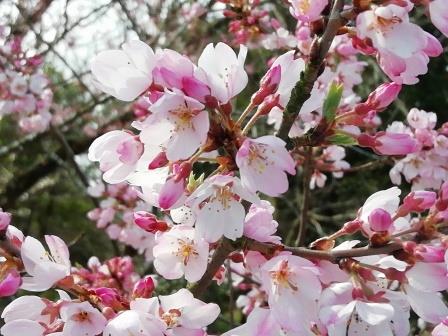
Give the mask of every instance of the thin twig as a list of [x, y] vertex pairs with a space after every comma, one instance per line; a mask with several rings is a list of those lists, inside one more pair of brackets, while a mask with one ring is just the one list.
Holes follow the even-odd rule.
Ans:
[[302, 187], [302, 194], [303, 194], [301, 207], [301, 211], [299, 219], [299, 228], [297, 236], [295, 243], [296, 246], [301, 246], [303, 243], [306, 234], [307, 226], [308, 221], [309, 223], [308, 214], [310, 202], [310, 184], [312, 173], [312, 158], [313, 148], [309, 146], [306, 150], [306, 154], [303, 168]]

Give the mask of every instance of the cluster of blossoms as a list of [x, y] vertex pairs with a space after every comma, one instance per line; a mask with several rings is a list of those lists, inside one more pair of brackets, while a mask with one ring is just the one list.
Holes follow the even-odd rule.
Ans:
[[4, 28], [0, 34], [0, 43], [2, 44], [0, 50], [0, 116], [10, 115], [17, 120], [20, 128], [23, 132], [30, 133], [37, 133], [45, 131], [49, 126], [52, 120], [52, 114], [49, 112], [53, 101], [53, 94], [49, 86], [49, 79], [43, 74], [42, 65], [43, 59], [38, 55], [30, 56], [23, 50], [22, 43], [22, 38], [19, 36], [7, 36]]
[[[442, 336], [447, 328], [448, 309], [440, 293], [448, 288], [448, 242], [439, 230], [446, 226], [448, 206], [448, 183], [444, 183], [438, 194], [430, 191], [413, 191], [400, 201], [400, 190], [395, 187], [375, 193], [367, 199], [356, 217], [331, 236], [322, 238], [312, 243], [315, 249], [303, 252], [285, 249], [280, 245], [280, 238], [274, 236], [277, 224], [272, 217], [273, 208], [267, 201], [258, 206], [252, 206], [246, 217], [244, 235], [251, 239], [242, 254], [230, 256], [233, 261], [227, 271], [237, 274], [234, 285], [245, 293], [236, 302], [248, 316], [247, 323], [222, 335], [337, 335], [347, 331], [351, 336], [363, 331], [374, 336], [380, 332], [398, 335], [408, 335], [410, 331], [409, 315], [411, 309], [425, 322], [437, 325], [432, 335]], [[8, 336], [23, 332], [32, 335], [85, 335], [92, 336], [100, 334], [113, 336], [128, 333], [138, 335], [206, 335], [203, 328], [215, 320], [220, 311], [217, 305], [204, 303], [194, 298], [188, 290], [182, 289], [172, 295], [152, 297], [156, 285], [151, 277], [140, 278], [135, 272], [131, 259], [116, 257], [101, 264], [97, 258], [91, 258], [87, 269], [71, 267], [67, 245], [57, 236], [45, 236], [49, 251], [33, 237], [26, 237], [10, 223], [11, 215], [1, 211], [1, 222], [8, 249], [2, 245], [2, 267], [0, 294], [5, 297], [14, 294], [19, 288], [35, 292], [45, 291], [54, 286], [58, 287], [59, 300], [53, 301], [35, 296], [22, 296], [7, 306], [2, 314], [5, 324], [1, 330], [2, 335]], [[191, 228], [185, 225], [177, 225], [161, 235], [154, 251], [156, 270], [167, 279], [174, 279], [184, 275], [187, 280], [194, 282], [205, 269], [209, 245], [203, 240], [196, 240]], [[357, 256], [359, 240], [347, 240], [334, 248], [336, 237], [350, 236], [360, 232], [378, 252], [371, 256]], [[394, 245], [400, 246], [393, 255], [381, 252], [381, 248], [387, 248]], [[351, 252], [352, 256], [338, 259], [338, 254]]]
[[109, 238], [130, 246], [137, 250], [142, 254], [144, 254], [147, 260], [152, 260], [152, 247], [154, 244], [154, 234], [143, 230], [134, 224], [134, 212], [145, 209], [146, 207], [143, 201], [138, 198], [138, 192], [127, 184], [123, 183], [112, 185], [105, 185], [100, 183], [89, 188], [89, 194], [93, 197], [100, 198], [99, 207], [92, 210], [87, 214], [88, 218], [96, 223], [97, 228], [105, 230]]
[[[35, 292], [43, 292], [55, 286], [59, 295], [59, 300], [53, 301], [35, 296], [25, 295], [15, 300], [4, 309], [1, 315], [5, 322], [0, 331], [5, 336], [29, 335], [74, 336], [94, 336], [100, 334], [111, 336], [120, 336], [125, 334], [142, 335], [170, 335], [203, 334], [202, 329], [215, 320], [220, 310], [216, 304], [206, 304], [194, 298], [188, 290], [182, 289], [172, 295], [152, 297], [156, 285], [152, 277], [148, 276], [141, 278], [134, 270], [132, 260], [128, 257], [116, 257], [103, 263], [93, 256], [89, 261], [87, 269], [72, 267], [67, 246], [58, 236], [46, 236], [45, 240], [48, 246], [48, 252], [38, 240], [30, 236], [25, 237], [22, 232], [10, 224], [11, 215], [0, 210], [0, 223], [8, 248], [2, 247], [2, 263], [0, 280], [0, 296], [11, 296], [19, 289]], [[75, 295], [73, 299], [69, 294]]]
[[402, 181], [401, 174], [409, 184], [410, 183], [414, 189], [423, 189], [427, 188], [434, 189], [438, 189], [444, 181], [448, 180], [447, 162], [446, 158], [448, 154], [448, 124], [443, 124], [440, 128], [436, 129], [437, 117], [435, 113], [412, 108], [407, 115], [407, 125], [401, 122], [394, 121], [388, 128], [403, 133], [409, 133], [418, 142], [418, 149], [415, 153], [409, 154], [405, 157], [397, 161], [390, 172], [390, 176], [393, 183], [400, 185]]
[[[393, 1], [380, 5], [366, 1], [354, 1], [354, 8], [346, 7], [333, 34], [341, 32], [325, 49], [315, 37], [326, 23], [323, 17], [330, 9], [328, 0], [290, 0], [290, 11], [297, 20], [297, 51], [287, 51], [274, 60], [244, 110], [236, 119], [231, 101], [245, 89], [249, 79], [244, 66], [248, 49], [242, 44], [237, 55], [226, 43], [208, 44], [195, 64], [187, 57], [169, 49], [155, 50], [138, 40], [125, 43], [120, 50], [103, 51], [92, 60], [91, 68], [97, 88], [123, 101], [135, 101], [133, 130], [113, 130], [97, 138], [89, 148], [88, 159], [98, 162], [104, 181], [112, 185], [94, 190], [92, 195], [104, 198], [99, 207], [88, 214], [110, 237], [135, 247], [152, 260], [155, 271], [167, 280], [186, 278], [192, 290], [182, 289], [171, 295], [152, 296], [155, 285], [152, 277], [138, 277], [129, 258], [114, 258], [103, 263], [91, 258], [88, 269], [72, 268], [66, 244], [56, 236], [46, 236], [49, 253], [40, 242], [9, 225], [10, 215], [0, 211], [1, 251], [0, 296], [12, 295], [20, 288], [33, 292], [58, 287], [60, 299], [56, 302], [26, 295], [12, 302], [2, 313], [6, 325], [0, 331], [6, 336], [24, 333], [31, 335], [93, 336], [144, 335], [166, 336], [207, 335], [206, 327], [216, 320], [221, 310], [215, 303], [205, 303], [195, 298], [214, 278], [223, 284], [225, 271], [234, 276], [233, 285], [243, 293], [236, 302], [247, 316], [247, 322], [222, 336], [287, 335], [409, 335], [411, 327], [409, 321], [411, 309], [423, 321], [433, 326], [433, 336], [447, 335], [448, 308], [441, 295], [448, 287], [448, 240], [443, 233], [448, 223], [448, 184], [445, 180], [446, 126], [435, 131], [435, 115], [412, 109], [408, 117], [409, 128], [396, 122], [384, 131], [377, 131], [382, 122], [379, 116], [397, 97], [404, 84], [414, 84], [427, 70], [428, 58], [438, 56], [443, 51], [438, 40], [408, 20], [414, 5], [407, 1]], [[309, 188], [324, 187], [326, 171], [338, 178], [350, 168], [343, 146], [369, 147], [378, 155], [392, 156], [397, 163], [392, 176], [396, 181], [401, 172], [415, 188], [401, 200], [397, 186], [370, 195], [355, 217], [330, 236], [313, 241], [309, 249], [284, 246], [276, 234], [279, 223], [274, 219], [275, 207], [261, 197], [278, 197], [289, 189], [288, 175], [295, 175], [297, 167], [310, 170]], [[381, 84], [364, 101], [353, 92], [367, 63], [358, 61], [357, 54], [375, 55], [381, 67], [393, 82]], [[437, 0], [428, 4], [434, 24], [445, 33], [448, 6]], [[234, 24], [236, 36], [246, 42], [248, 25], [258, 25], [264, 14], [254, 14], [249, 7], [249, 15]], [[278, 131], [277, 135], [250, 136], [254, 124], [264, 117]], [[414, 157], [424, 157], [430, 168], [407, 163]], [[225, 1], [244, 12], [246, 1]], [[217, 168], [210, 174], [201, 169], [204, 161]], [[350, 19], [356, 23], [355, 31], [344, 26]], [[335, 247], [336, 240], [342, 237], [346, 240]], [[430, 187], [439, 191], [426, 191], [421, 188]]]

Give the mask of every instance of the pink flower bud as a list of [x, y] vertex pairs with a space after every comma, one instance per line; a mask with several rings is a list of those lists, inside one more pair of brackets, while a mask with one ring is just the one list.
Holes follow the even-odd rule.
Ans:
[[381, 85], [373, 92], [369, 96], [365, 104], [366, 104], [373, 110], [379, 111], [384, 109], [392, 103], [397, 97], [401, 90], [402, 86], [403, 85], [394, 82], [390, 83], [385, 83]]
[[369, 147], [373, 149], [377, 154], [382, 155], [406, 155], [412, 153], [416, 151], [418, 146], [415, 140], [409, 135], [400, 133], [378, 132], [374, 137], [364, 133], [358, 136], [358, 142], [360, 146], [365, 147]]
[[399, 210], [400, 214], [404, 212], [421, 212], [426, 210], [432, 207], [435, 203], [438, 195], [434, 192], [421, 190], [423, 191], [416, 191], [412, 192], [405, 197], [402, 205]]
[[164, 185], [162, 187], [160, 191], [158, 200], [159, 206], [163, 209], [168, 209], [172, 207], [180, 198], [183, 195], [185, 187], [185, 181], [183, 180], [176, 181], [176, 178], [172, 176], [168, 178]]
[[391, 226], [393, 222], [391, 216], [388, 212], [383, 209], [379, 208], [378, 208], [374, 210], [369, 214], [368, 219], [370, 226], [371, 231], [380, 232], [388, 231]]
[[118, 291], [114, 288], [101, 287], [99, 288], [95, 288], [95, 289], [91, 291], [100, 299], [103, 304], [108, 306], [111, 307], [120, 307], [121, 305], [120, 295], [119, 295]]
[[22, 282], [20, 275], [16, 269], [10, 269], [7, 274], [1, 282], [0, 280], [0, 297], [5, 297], [14, 295], [18, 290]]
[[162, 151], [149, 163], [148, 168], [150, 170], [159, 168], [163, 167], [169, 162], [166, 155], [166, 152]]
[[263, 88], [270, 88], [274, 92], [277, 88], [280, 82], [281, 78], [281, 68], [280, 64], [275, 66], [270, 68], [266, 74], [263, 77], [260, 82], [260, 87]]
[[267, 115], [274, 107], [278, 107], [280, 106], [279, 103], [280, 97], [277, 93], [276, 95], [272, 95], [267, 97], [259, 107], [257, 111], [257, 114], [260, 115]]
[[7, 212], [3, 212], [1, 208], [0, 209], [0, 231], [5, 231], [8, 227], [11, 221], [11, 214]]
[[132, 298], [150, 298], [155, 288], [155, 285], [153, 279], [149, 276], [147, 276], [137, 282], [134, 287], [132, 296], [134, 297]]
[[347, 222], [343, 226], [342, 231], [347, 234], [351, 234], [356, 232], [360, 230], [362, 226], [362, 222], [359, 220], [355, 220]]
[[168, 226], [166, 222], [158, 220], [155, 215], [144, 211], [139, 211], [134, 213], [134, 223], [144, 230], [148, 232], [155, 233], [159, 231], [163, 232], [167, 230]]

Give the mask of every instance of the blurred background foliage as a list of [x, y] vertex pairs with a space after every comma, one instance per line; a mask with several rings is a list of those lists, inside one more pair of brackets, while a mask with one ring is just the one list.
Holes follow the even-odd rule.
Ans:
[[[132, 119], [131, 107], [101, 94], [92, 86], [88, 68], [89, 59], [99, 50], [118, 47], [126, 40], [139, 37], [155, 48], [169, 47], [195, 59], [208, 42], [229, 41], [227, 29], [228, 21], [215, 7], [215, 1], [199, 1], [210, 11], [190, 21], [183, 21], [181, 11], [183, 4], [198, 1], [112, 0], [42, 0], [0, 1], [0, 25], [9, 25], [25, 36], [26, 43], [37, 52], [45, 55], [45, 72], [51, 79], [55, 102], [64, 108], [70, 109], [69, 117], [55, 129], [36, 135], [22, 135], [10, 117], [0, 117], [0, 207], [13, 214], [13, 223], [27, 234], [40, 238], [45, 234], [54, 234], [63, 238], [70, 246], [72, 260], [84, 265], [92, 254], [103, 260], [117, 253], [123, 255], [132, 251], [114, 243], [86, 217], [86, 213], [96, 206], [94, 200], [87, 195], [86, 190], [71, 161], [71, 155], [62, 144], [56, 132], [60, 132], [73, 150], [77, 162], [88, 181], [97, 181], [100, 177], [97, 165], [87, 162], [86, 152], [93, 139], [106, 130], [127, 127]], [[332, 232], [347, 220], [351, 219], [367, 197], [374, 192], [392, 186], [388, 174], [390, 167], [387, 163], [374, 169], [348, 173], [341, 180], [330, 177], [325, 187], [312, 191], [310, 219], [311, 224], [306, 237], [307, 242]], [[428, 72], [417, 85], [405, 87], [400, 95], [400, 100], [382, 114], [385, 126], [390, 120], [403, 120], [408, 110], [413, 107], [436, 112], [440, 123], [448, 120], [447, 108], [448, 102], [447, 68], [448, 54], [444, 53], [441, 57], [431, 59]], [[301, 192], [301, 170], [291, 180], [291, 187], [285, 197], [274, 200], [281, 236], [286, 239], [295, 233], [300, 212]], [[234, 103], [234, 111], [242, 111], [267, 68], [267, 61], [277, 53], [258, 48], [250, 50], [247, 65], [250, 78], [249, 85]], [[355, 89], [365, 98], [376, 86], [385, 81], [385, 77], [372, 60], [365, 58], [370, 63], [363, 75], [364, 82]], [[295, 21], [288, 13], [287, 5], [282, 1], [267, 1], [280, 21], [293, 30]], [[347, 152], [347, 161], [356, 166], [373, 160], [373, 153], [357, 148], [349, 148]], [[205, 298], [227, 306], [226, 284], [221, 288], [213, 285]], [[439, 38], [445, 48], [448, 44], [446, 39], [430, 25], [426, 16], [418, 14], [417, 19], [422, 27]], [[156, 292], [167, 294], [184, 282], [161, 282]], [[214, 330], [227, 329], [229, 316], [225, 315], [215, 323]], [[141, 258], [134, 255], [139, 272], [150, 272]], [[271, 128], [260, 122], [256, 130], [258, 135], [266, 134]], [[236, 322], [242, 318], [238, 313], [235, 317]], [[36, 18], [32, 15], [40, 10]]]

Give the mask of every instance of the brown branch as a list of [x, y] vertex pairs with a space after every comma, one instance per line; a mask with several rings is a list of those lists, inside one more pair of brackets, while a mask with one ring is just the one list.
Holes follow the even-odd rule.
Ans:
[[318, 40], [314, 40], [311, 50], [310, 59], [305, 69], [301, 74], [300, 79], [296, 84], [291, 93], [291, 97], [285, 108], [282, 121], [279, 129], [277, 133], [278, 137], [288, 142], [288, 134], [300, 111], [303, 105], [310, 97], [314, 84], [324, 68], [326, 56], [333, 40], [336, 35], [339, 28], [347, 22], [340, 14], [344, 6], [344, 0], [334, 0], [333, 5], [327, 25], [322, 37]]
[[402, 243], [398, 242], [393, 242], [381, 247], [372, 247], [368, 246], [344, 250], [334, 250], [326, 251], [314, 250], [302, 247], [293, 247], [260, 242], [247, 238], [241, 239], [234, 243], [227, 239], [223, 238], [214, 253], [211, 261], [208, 266], [206, 271], [202, 278], [190, 288], [191, 292], [197, 297], [201, 297], [211, 283], [214, 276], [226, 259], [230, 253], [239, 250], [248, 250], [257, 251], [267, 256], [271, 257], [282, 251], [287, 251], [292, 253], [293, 255], [308, 259], [322, 260], [326, 260], [337, 264], [341, 259], [375, 255], [388, 254], [403, 249]]
[[263, 243], [250, 239], [246, 239], [245, 248], [249, 250], [257, 251], [269, 256], [273, 256], [277, 251], [287, 251], [292, 253], [293, 255], [309, 259], [327, 260], [336, 264], [341, 259], [384, 254], [388, 254], [402, 249], [402, 244], [398, 242], [393, 242], [381, 247], [371, 247], [367, 246], [363, 247], [344, 250], [336, 250], [324, 251], [316, 250], [300, 247], [293, 247]]
[[201, 297], [212, 281], [215, 275], [230, 253], [235, 250], [230, 241], [226, 238], [222, 238], [219, 244], [214, 253], [205, 273], [200, 280], [191, 287], [190, 290], [195, 297]]

